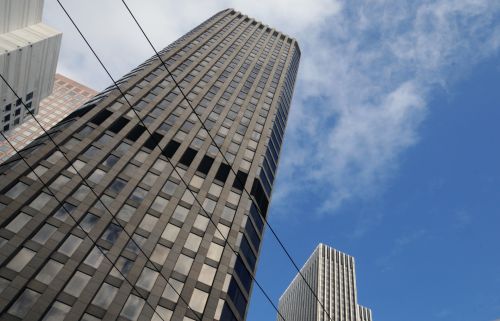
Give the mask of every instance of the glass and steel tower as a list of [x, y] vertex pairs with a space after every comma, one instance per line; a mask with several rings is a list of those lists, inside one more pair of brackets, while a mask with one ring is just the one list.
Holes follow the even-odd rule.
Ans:
[[371, 310], [358, 304], [357, 295], [355, 264], [354, 258], [333, 248], [320, 243], [301, 270], [304, 280], [299, 274], [295, 277], [280, 299], [278, 321], [301, 321], [305, 320], [312, 321], [372, 321], [372, 314]]
[[218, 13], [160, 52], [182, 90], [175, 85], [161, 61], [155, 55], [118, 81], [118, 87], [112, 86], [95, 97], [28, 146], [0, 167], [0, 320], [245, 320], [264, 226], [263, 217], [267, 212], [299, 62], [300, 50], [295, 40], [232, 9]]

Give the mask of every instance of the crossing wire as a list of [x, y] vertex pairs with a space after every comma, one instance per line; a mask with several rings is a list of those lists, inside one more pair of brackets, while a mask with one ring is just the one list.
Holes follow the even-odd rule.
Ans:
[[[251, 198], [251, 194], [246, 190], [245, 185], [232, 167], [224, 154], [215, 142], [214, 138], [206, 127], [200, 116], [196, 112], [190, 101], [177, 81], [165, 62], [137, 19], [128, 5], [125, 0], [121, 0], [121, 1], [147, 41], [166, 70], [177, 88], [178, 88], [181, 94], [187, 102], [190, 108], [191, 108], [203, 127], [207, 131], [208, 135], [213, 142], [217, 149], [229, 166], [231, 170], [247, 195]], [[329, 313], [326, 309], [324, 305], [319, 299], [312, 287], [307, 281], [297, 264], [277, 234], [261, 211], [258, 205], [255, 207], [263, 220], [269, 228], [282, 249], [311, 292], [324, 311], [328, 316], [329, 320], [333, 320], [332, 319]]]
[[[41, 178], [34, 169], [25, 158], [8, 139], [3, 132], [0, 132], [4, 139], [10, 146], [14, 150], [15, 154], [19, 156], [37, 178], [38, 181], [40, 181], [50, 194], [58, 203], [60, 207], [64, 209], [69, 216], [75, 223], [85, 234], [90, 240], [95, 248], [99, 249], [99, 250], [107, 260], [111, 263], [112, 267], [116, 269], [124, 279], [132, 288], [152, 309], [160, 318], [161, 320], [166, 321], [155, 309], [149, 302], [146, 297], [143, 297], [141, 293], [135, 285], [131, 283], [121, 270], [117, 268], [116, 263], [112, 259], [108, 257], [105, 251], [97, 244], [97, 240], [92, 239], [89, 234], [81, 225], [81, 224], [64, 205], [61, 200], [58, 199], [55, 194], [46, 183]], [[12, 304], [4, 306], [5, 311]], [[0, 73], [0, 77], [5, 81], [4, 77]], [[176, 289], [172, 287], [177, 294], [178, 294]], [[9, 88], [11, 86], [8, 84]]]
[[[108, 76], [112, 81], [126, 102], [137, 117], [139, 121], [154, 143], [163, 153], [164, 149], [160, 146], [157, 138], [152, 134], [134, 108], [118, 84], [112, 76], [109, 71], [95, 51], [81, 31], [73, 19], [60, 0], [56, 0], [61, 8], [82, 38], [105, 71]], [[183, 183], [192, 195], [200, 207], [220, 234], [224, 237], [224, 241], [237, 256], [241, 254], [235, 250], [224, 235], [220, 230], [217, 225], [212, 219], [212, 216], [207, 213], [200, 202], [196, 197], [196, 194], [189, 188], [189, 184], [185, 181], [182, 175], [178, 171], [176, 167], [172, 164], [171, 160], [167, 157], [168, 162], [170, 163], [176, 173], [181, 179]], [[253, 271], [249, 271], [250, 275], [266, 298], [283, 320], [287, 321], [281, 314], [279, 310], [270, 297], [256, 278]]]

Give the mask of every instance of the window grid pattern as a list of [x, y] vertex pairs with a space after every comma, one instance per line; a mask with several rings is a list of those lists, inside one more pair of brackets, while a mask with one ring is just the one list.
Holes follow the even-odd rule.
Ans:
[[[49, 316], [96, 319], [115, 318], [134, 320], [138, 318], [137, 309], [142, 309], [140, 318], [155, 319], [153, 312], [145, 306], [144, 298], [157, 310], [176, 319], [187, 317], [192, 319], [241, 320], [245, 318], [264, 225], [259, 213], [268, 209], [254, 199], [271, 195], [247, 195], [243, 190], [258, 184], [257, 173], [269, 142], [271, 129], [294, 53], [298, 55], [296, 41], [232, 10], [225, 10], [210, 19], [160, 53], [196, 109], [194, 114], [158, 60], [153, 57], [117, 82], [154, 137], [153, 141], [114, 86], [109, 87], [52, 129], [54, 139], [98, 196], [98, 200], [60, 153], [43, 136], [29, 154], [28, 161], [34, 165], [35, 173], [30, 172], [22, 162], [14, 162], [7, 167], [1, 167], [0, 232], [2, 251], [0, 255], [0, 280], [10, 289], [8, 297], [0, 297], [6, 307], [15, 307], [16, 298], [26, 289], [33, 292], [25, 295], [38, 303], [29, 308], [42, 318]], [[57, 192], [56, 197], [83, 228], [79, 228], [36, 179], [35, 172]], [[25, 282], [14, 287], [12, 281], [17, 273], [24, 275]], [[238, 260], [226, 244], [227, 238], [240, 253]], [[47, 285], [56, 279], [58, 285], [48, 298]], [[114, 258], [115, 269], [103, 256], [101, 251]], [[215, 144], [199, 121], [198, 116], [215, 139]], [[136, 294], [120, 273], [136, 287]], [[226, 164], [217, 147], [221, 149], [230, 164]], [[191, 308], [182, 305], [176, 291]], [[22, 210], [21, 221], [12, 223]], [[150, 257], [148, 262], [138, 247]], [[123, 231], [121, 225], [127, 230], [133, 241]], [[189, 191], [181, 181], [189, 182]], [[206, 215], [217, 225], [218, 232]], [[87, 234], [98, 243], [93, 245]], [[238, 174], [238, 179], [231, 170], [231, 166]], [[158, 141], [163, 150], [155, 148]]]

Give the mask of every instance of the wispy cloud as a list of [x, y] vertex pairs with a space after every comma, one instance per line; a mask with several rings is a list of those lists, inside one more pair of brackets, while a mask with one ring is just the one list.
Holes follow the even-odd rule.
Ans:
[[395, 239], [393, 243], [392, 248], [378, 259], [376, 263], [383, 271], [387, 271], [392, 269], [393, 263], [398, 255], [400, 255], [406, 249], [413, 244], [424, 239], [429, 236], [428, 230], [424, 229], [420, 229]]
[[[179, 2], [152, 0], [130, 0], [130, 5], [148, 33], [160, 49], [217, 11], [228, 7], [232, 7], [296, 37], [301, 45], [303, 56], [287, 136], [286, 149], [280, 170], [281, 188], [275, 196], [278, 200], [299, 193], [295, 186], [305, 187], [320, 192], [323, 212], [332, 212], [346, 202], [375, 195], [385, 188], [388, 179], [397, 172], [399, 158], [405, 150], [418, 142], [420, 125], [430, 111], [428, 105], [435, 88], [447, 88], [448, 84], [467, 73], [469, 68], [483, 59], [497, 53], [500, 45], [500, 2], [484, 0], [362, 1], [332, 0], [279, 0], [270, 2], [225, 0], [216, 2], [187, 0]], [[62, 0], [117, 78], [153, 54], [118, 0], [92, 0], [88, 1]], [[98, 88], [102, 88], [110, 83], [65, 18], [55, 1], [47, 1], [46, 20], [65, 32], [60, 69], [72, 77]]]

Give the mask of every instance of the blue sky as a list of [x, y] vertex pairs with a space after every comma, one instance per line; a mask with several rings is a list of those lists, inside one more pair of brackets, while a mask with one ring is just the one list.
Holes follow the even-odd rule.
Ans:
[[[420, 128], [420, 142], [401, 154], [399, 168], [377, 197], [346, 204], [333, 215], [316, 216], [310, 209], [309, 202], [321, 201], [317, 194], [303, 190], [304, 195], [298, 206], [288, 207], [286, 198], [272, 203], [271, 211], [272, 224], [287, 245], [293, 252], [297, 261], [303, 263], [318, 242], [324, 242], [356, 256], [359, 303], [372, 308], [375, 320], [394, 321], [442, 321], [492, 321], [500, 318], [500, 253], [497, 248], [500, 243], [500, 210], [498, 205], [500, 176], [500, 150], [496, 148], [500, 134], [498, 101], [500, 101], [500, 56], [496, 55], [478, 65], [462, 80], [454, 84], [447, 92], [436, 90], [429, 105], [432, 110]], [[257, 277], [263, 284], [270, 284], [273, 296], [277, 299], [295, 273], [278, 248], [269, 232], [266, 237]], [[272, 320], [273, 310], [256, 288], [248, 320]]]
[[[162, 48], [218, 10], [232, 7], [296, 37], [302, 48], [302, 59], [270, 214], [270, 221], [300, 266], [320, 241], [357, 257], [359, 302], [372, 308], [377, 321], [431, 321], [435, 320], [496, 321], [500, 318], [500, 232], [500, 216], [498, 210], [499, 151], [497, 145], [500, 129], [496, 124], [500, 115], [498, 85], [500, 76], [500, 2], [487, 0], [355, 1], [332, 0], [216, 1], [187, 1], [129, 0], [130, 5], [157, 47]], [[114, 76], [118, 78], [153, 54], [119, 0], [62, 0]], [[110, 82], [54, 1], [46, 1], [45, 21], [65, 32], [58, 71], [97, 89], [105, 88]], [[266, 234], [257, 277], [275, 302], [296, 273], [270, 233]], [[256, 288], [249, 313], [249, 321], [275, 320], [275, 313]], [[103, 29], [98, 21], [106, 21], [107, 28]]]

